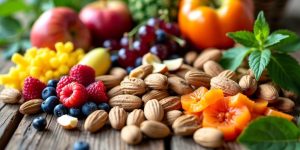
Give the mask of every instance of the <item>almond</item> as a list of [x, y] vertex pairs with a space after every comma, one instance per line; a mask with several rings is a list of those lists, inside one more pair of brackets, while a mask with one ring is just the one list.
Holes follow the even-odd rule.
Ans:
[[205, 63], [210, 60], [214, 61], [218, 61], [217, 62], [221, 59], [222, 55], [222, 52], [218, 49], [208, 49], [204, 51], [198, 56], [193, 64], [194, 67], [198, 69], [202, 69], [204, 64]]
[[164, 112], [163, 108], [159, 102], [156, 100], [155, 99], [148, 101], [145, 105], [144, 109], [144, 113], [145, 117], [149, 120], [161, 121], [162, 120], [164, 116]]
[[[259, 81], [264, 82], [271, 80], [270, 79], [268, 75], [267, 69], [266, 71], [265, 69], [262, 73], [260, 78]], [[247, 73], [249, 75], [253, 77], [254, 79], [255, 77], [255, 76], [252, 70], [250, 68]]]
[[121, 139], [128, 144], [133, 144], [131, 145], [139, 144], [142, 140], [143, 136], [141, 130], [137, 126], [133, 125], [128, 125], [130, 126], [125, 126], [121, 131]]
[[145, 79], [145, 83], [149, 88], [157, 90], [164, 90], [168, 89], [168, 80], [167, 76], [164, 75], [159, 73], [156, 73], [148, 75]]
[[244, 75], [244, 77], [243, 75], [239, 82], [239, 84], [242, 90], [243, 94], [248, 95], [246, 96], [250, 96], [254, 94], [257, 88], [257, 81], [252, 76], [248, 75]]
[[225, 70], [221, 72], [218, 76], [225, 77], [230, 79], [234, 81], [237, 81], [237, 74], [234, 72], [230, 70]]
[[281, 89], [284, 96], [285, 97], [289, 98], [293, 100], [296, 100], [298, 97], [298, 95], [294, 92], [283, 89]]
[[154, 63], [152, 64], [154, 69], [153, 68], [153, 73], [162, 73], [163, 74], [168, 72], [168, 68], [167, 65], [159, 63]]
[[267, 100], [270, 103], [275, 102], [276, 100], [279, 96], [277, 89], [273, 85], [269, 84], [262, 84], [258, 86], [256, 93], [257, 97]]
[[211, 61], [207, 61], [203, 66], [203, 68], [204, 72], [213, 77], [217, 76], [218, 75], [224, 70], [221, 65], [220, 66], [217, 62], [210, 60]]
[[120, 86], [121, 85], [122, 90], [125, 94], [140, 95], [144, 93], [145, 93], [146, 89], [146, 85], [145, 83], [142, 79], [136, 78], [127, 78], [129, 79], [125, 79], [121, 82]]
[[140, 126], [140, 125], [145, 119], [143, 110], [139, 109], [136, 109], [134, 110], [128, 114], [127, 120], [126, 124], [129, 125], [133, 125]]
[[223, 132], [216, 128], [210, 128], [204, 127], [206, 128], [201, 128], [196, 131], [193, 136], [194, 141], [199, 144], [205, 147], [210, 148], [217, 148], [222, 146], [224, 142], [224, 137]]
[[142, 101], [139, 97], [132, 95], [126, 94], [122, 94], [124, 95], [118, 95], [114, 97], [109, 100], [109, 105], [113, 107], [118, 106], [122, 108], [123, 108], [128, 111], [132, 111], [132, 110], [140, 108], [142, 105]]
[[186, 53], [184, 59], [185, 62], [190, 65], [193, 64], [196, 59], [198, 55], [199, 54], [195, 51], [190, 51]]
[[209, 88], [210, 86], [210, 81], [212, 77], [204, 72], [200, 71], [188, 71], [185, 75], [185, 79], [187, 83], [196, 87], [204, 86], [205, 87]]
[[115, 96], [124, 94], [124, 92], [122, 90], [121, 86], [119, 85], [117, 86], [116, 86], [113, 88], [109, 90], [107, 94], [109, 98], [115, 97]]
[[130, 78], [134, 77], [137, 78], [143, 79], [147, 76], [153, 72], [153, 65], [147, 64], [148, 65], [143, 65], [136, 68], [131, 71], [129, 75]]
[[178, 110], [173, 110], [166, 112], [165, 117], [164, 119], [167, 124], [167, 125], [172, 126], [172, 125], [176, 119], [182, 115], [182, 111]]
[[154, 63], [161, 63], [161, 60], [155, 55], [149, 52], [150, 53], [145, 54], [142, 59], [142, 65], [150, 65], [148, 64], [152, 65]]
[[176, 135], [187, 136], [191, 135], [199, 128], [200, 128], [199, 120], [195, 115], [185, 114], [187, 115], [183, 115], [177, 118], [172, 125], [173, 130]]
[[179, 97], [177, 96], [171, 96], [167, 97], [159, 101], [159, 103], [160, 103], [164, 110], [165, 111], [177, 110], [181, 109], [181, 102]]
[[5, 88], [1, 91], [0, 96], [0, 100], [4, 103], [11, 104], [15, 104], [19, 102], [22, 97], [20, 91], [16, 89], [10, 88]]
[[41, 111], [41, 105], [43, 101], [42, 99], [35, 99], [27, 101], [20, 106], [19, 111], [21, 113], [25, 115], [26, 114], [28, 115], [35, 114]]
[[179, 76], [177, 77], [185, 78], [185, 74], [189, 71], [200, 71], [198, 69], [194, 68], [191, 66], [184, 64], [183, 64], [180, 69], [175, 72], [175, 75]]
[[150, 100], [155, 99], [159, 101], [164, 98], [169, 96], [169, 93], [167, 91], [161, 90], [152, 90], [143, 95], [142, 100], [145, 104], [146, 103]]
[[118, 130], [121, 129], [125, 126], [127, 117], [127, 112], [122, 108], [118, 106], [116, 106], [112, 108], [109, 113], [109, 120], [112, 127], [113, 128]]
[[160, 122], [151, 120], [149, 120], [142, 122], [142, 123], [140, 128], [143, 133], [147, 136], [151, 138], [163, 138], [167, 137], [170, 133], [170, 129], [164, 124]]
[[113, 75], [104, 75], [96, 77], [96, 81], [97, 81], [101, 80], [104, 84], [107, 89], [113, 88], [114, 87], [120, 84], [120, 83], [122, 79], [117, 76]]
[[241, 92], [241, 87], [234, 81], [230, 79], [224, 77], [220, 77], [216, 76], [218, 77], [213, 77], [211, 80], [211, 88], [214, 88], [223, 90], [223, 92], [225, 96], [231, 96], [235, 95], [240, 92]]
[[84, 125], [84, 129], [90, 132], [95, 132], [101, 129], [105, 124], [108, 118], [108, 115], [106, 111], [102, 110], [97, 110], [93, 112], [86, 118]]
[[179, 77], [170, 77], [169, 79], [168, 77], [169, 88], [178, 94], [181, 95], [187, 94], [192, 92], [193, 90], [191, 86], [183, 79]]
[[295, 106], [295, 104], [291, 99], [283, 97], [278, 97], [276, 101], [272, 106], [273, 106], [279, 110], [287, 113], [292, 112]]
[[117, 77], [122, 80], [127, 74], [127, 71], [124, 69], [120, 67], [114, 67], [110, 70], [109, 74]]
[[64, 115], [57, 118], [57, 123], [63, 127], [64, 129], [68, 129], [68, 130], [76, 128], [78, 123], [78, 119], [74, 117], [68, 115]]
[[169, 72], [170, 71], [175, 71], [179, 69], [182, 65], [183, 63], [183, 59], [181, 58], [176, 58], [178, 59], [164, 60], [163, 63], [164, 64], [167, 66]]

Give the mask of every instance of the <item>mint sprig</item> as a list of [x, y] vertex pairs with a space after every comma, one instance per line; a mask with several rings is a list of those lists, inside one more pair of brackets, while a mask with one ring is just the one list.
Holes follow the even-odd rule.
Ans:
[[288, 53], [293, 52], [300, 50], [300, 37], [296, 34], [290, 31], [286, 30], [278, 30], [271, 33], [270, 28], [264, 16], [264, 12], [260, 12], [254, 24], [253, 31], [254, 32], [244, 31], [231, 32], [226, 35], [231, 38], [236, 42], [242, 45], [244, 47], [238, 47], [230, 49], [224, 53], [221, 62], [224, 68], [232, 70], [236, 70], [241, 64], [245, 58], [248, 58], [248, 63], [250, 68], [253, 72], [256, 79], [258, 80], [266, 68], [272, 80], [284, 89], [293, 91], [300, 94], [300, 81], [298, 81], [300, 77], [300, 67], [298, 62], [294, 58], [290, 57]]

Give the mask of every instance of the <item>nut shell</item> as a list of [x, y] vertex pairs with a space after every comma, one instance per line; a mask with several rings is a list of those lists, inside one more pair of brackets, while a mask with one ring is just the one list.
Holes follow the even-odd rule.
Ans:
[[143, 133], [147, 136], [151, 138], [163, 138], [167, 137], [170, 133], [170, 129], [164, 124], [160, 122], [151, 120], [146, 120], [148, 121], [144, 121], [141, 125], [140, 128]]
[[110, 110], [109, 115], [109, 120], [112, 127], [113, 128], [119, 130], [123, 128], [125, 126], [127, 117], [127, 112], [122, 108], [118, 106], [114, 107]]
[[35, 114], [41, 111], [41, 105], [43, 101], [42, 99], [35, 99], [27, 101], [20, 106], [19, 111], [21, 113], [25, 115], [26, 114], [28, 115]]
[[178, 110], [173, 110], [166, 112], [164, 120], [167, 124], [167, 125], [172, 126], [172, 125], [176, 119], [182, 115], [183, 114], [182, 111]]
[[183, 79], [179, 77], [173, 76], [168, 78], [169, 88], [175, 92], [180, 95], [188, 94], [192, 92], [193, 92], [193, 90], [191, 86]]
[[104, 84], [107, 89], [113, 88], [114, 87], [120, 84], [121, 80], [122, 80], [119, 76], [111, 75], [104, 75], [96, 77], [96, 81], [97, 81], [101, 80]]
[[177, 118], [172, 125], [173, 130], [176, 135], [187, 136], [191, 135], [199, 128], [200, 128], [199, 120], [196, 116], [187, 114], [185, 115], [183, 115]]
[[224, 70], [221, 65], [220, 66], [217, 62], [213, 61], [209, 60], [211, 61], [207, 61], [203, 66], [203, 68], [204, 72], [213, 77], [217, 76]]
[[211, 80], [211, 88], [215, 88], [223, 90], [224, 95], [227, 96], [231, 96], [235, 95], [240, 92], [241, 92], [241, 88], [240, 88], [239, 84], [238, 84], [234, 81], [230, 79], [223, 77], [222, 77], [216, 76], [218, 77], [213, 77]]
[[145, 81], [145, 83], [149, 88], [157, 90], [164, 90], [168, 89], [168, 80], [167, 76], [164, 75], [159, 73], [153, 73], [155, 74], [151, 74], [146, 77], [144, 81]]
[[143, 79], [147, 76], [153, 72], [153, 65], [147, 64], [145, 65], [143, 65], [136, 68], [130, 72], [129, 77], [132, 78], [132, 77], [137, 78]]
[[234, 81], [237, 81], [237, 74], [234, 72], [230, 70], [225, 70], [221, 72], [218, 76], [225, 77], [230, 79]]
[[160, 103], [164, 110], [165, 111], [177, 110], [181, 109], [181, 102], [179, 97], [177, 96], [171, 96], [167, 97], [159, 101], [159, 103]]
[[156, 100], [154, 99], [149, 101], [145, 104], [144, 109], [144, 113], [145, 117], [149, 120], [161, 121], [162, 120], [164, 116], [164, 112], [163, 108], [159, 102]]
[[137, 126], [133, 125], [128, 125], [130, 126], [125, 126], [121, 131], [121, 139], [128, 144], [133, 144], [131, 145], [139, 144], [142, 140], [143, 136], [141, 130]]
[[84, 124], [84, 129], [90, 132], [95, 132], [101, 129], [105, 124], [108, 118], [108, 115], [106, 111], [102, 110], [96, 110], [87, 117]]
[[258, 86], [256, 93], [257, 97], [261, 98], [268, 101], [270, 103], [272, 103], [276, 101], [276, 100], [279, 96], [279, 94], [276, 88], [276, 87], [271, 84], [265, 83], [267, 84], [262, 84]]
[[217, 62], [221, 59], [222, 55], [222, 54], [221, 50], [217, 49], [207, 49], [204, 51], [198, 56], [193, 64], [194, 67], [198, 69], [202, 69], [204, 64], [205, 63], [210, 60], [217, 61]]
[[159, 101], [164, 98], [168, 97], [169, 95], [170, 94], [166, 91], [162, 90], [152, 90], [148, 92], [142, 96], [142, 100], [145, 104], [146, 103], [150, 100], [155, 99]]
[[194, 133], [193, 138], [195, 142], [205, 147], [212, 148], [217, 148], [222, 146], [224, 142], [224, 137], [223, 132], [215, 128], [200, 128]]
[[250, 96], [254, 94], [257, 89], [257, 81], [252, 76], [248, 75], [244, 75], [244, 77], [243, 75], [239, 82], [239, 84], [242, 90], [243, 94], [248, 95], [246, 96]]
[[143, 110], [139, 109], [136, 109], [134, 110], [128, 114], [127, 120], [126, 124], [129, 125], [133, 125], [140, 126], [140, 125], [145, 119]]
[[144, 81], [142, 79], [136, 78], [127, 78], [129, 79], [125, 79], [120, 83], [122, 91], [126, 94], [136, 95], [140, 95], [144, 93], [145, 93], [146, 89], [146, 85]]
[[2, 101], [4, 103], [11, 104], [15, 104], [19, 102], [21, 98], [22, 98], [21, 93], [19, 90], [11, 88], [7, 88], [3, 89], [0, 93], [0, 101]]
[[188, 71], [185, 75], [185, 79], [187, 83], [196, 87], [204, 86], [205, 87], [209, 88], [210, 86], [210, 81], [212, 77], [204, 72], [200, 71]]
[[121, 80], [127, 75], [127, 71], [124, 69], [120, 67], [115, 67], [111, 69], [109, 73], [109, 74], [117, 77]]
[[109, 90], [107, 94], [109, 98], [115, 97], [115, 96], [124, 94], [124, 92], [122, 90], [121, 86], [119, 85], [117, 86], [116, 86], [113, 88]]
[[132, 111], [132, 110], [140, 108], [142, 105], [142, 100], [138, 97], [134, 95], [124, 94], [122, 95], [118, 95], [114, 97], [109, 100], [109, 105], [113, 107], [118, 106], [122, 108], [123, 108], [128, 111]]

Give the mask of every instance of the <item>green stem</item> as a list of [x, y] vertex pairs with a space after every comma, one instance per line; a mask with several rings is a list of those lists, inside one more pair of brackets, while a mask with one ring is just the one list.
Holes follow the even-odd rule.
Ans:
[[181, 47], [185, 46], [186, 42], [186, 41], [180, 38], [173, 35], [169, 34], [170, 39], [174, 41], [180, 45]]

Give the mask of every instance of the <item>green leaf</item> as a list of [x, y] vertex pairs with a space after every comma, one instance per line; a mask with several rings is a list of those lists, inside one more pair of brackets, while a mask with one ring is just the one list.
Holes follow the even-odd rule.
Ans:
[[21, 32], [22, 31], [22, 27], [19, 21], [11, 17], [0, 17], [0, 45], [2, 45], [14, 40], [16, 40]]
[[260, 77], [263, 71], [266, 67], [268, 64], [270, 60], [271, 55], [271, 51], [268, 49], [266, 49], [262, 51], [257, 50], [251, 53], [249, 57], [249, 65], [251, 69], [254, 73], [256, 79], [258, 80]]
[[28, 5], [26, 4], [24, 0], [6, 0], [2, 2], [0, 0], [0, 16], [9, 16], [17, 12], [29, 9]]
[[254, 25], [254, 34], [256, 38], [256, 39], [262, 43], [266, 40], [269, 35], [270, 31], [269, 25], [268, 24], [264, 16], [264, 14], [262, 10], [260, 13], [259, 13]]
[[271, 49], [273, 49], [277, 51], [284, 52], [294, 52], [300, 50], [300, 37], [295, 33], [288, 30], [278, 30], [272, 33], [276, 34], [274, 33], [279, 34], [290, 36], [289, 37], [280, 41], [280, 43], [278, 43], [271, 47]]
[[232, 48], [228, 50], [225, 52], [224, 53], [220, 63], [224, 68], [229, 69], [233, 71], [235, 71], [240, 65], [243, 61], [244, 59], [250, 52], [251, 51], [250, 48], [242, 47], [235, 47], [237, 48]]
[[267, 66], [269, 77], [270, 75], [271, 79], [281, 87], [287, 90], [293, 91], [299, 94], [300, 94], [300, 67], [298, 62], [294, 58], [287, 54], [273, 54], [273, 57], [272, 55], [269, 65]]
[[277, 33], [272, 33], [271, 35], [267, 37], [267, 39], [264, 44], [265, 49], [266, 48], [274, 45], [285, 39], [289, 37], [288, 35], [285, 35]]
[[262, 117], [255, 120], [248, 125], [248, 126], [242, 133], [238, 138], [238, 142], [245, 145], [250, 150], [293, 150], [300, 149], [300, 144], [299, 139], [300, 135], [300, 131], [295, 124], [287, 120], [282, 118], [274, 117], [268, 116], [270, 117]]
[[240, 31], [236, 32], [233, 32], [227, 33], [227, 36], [231, 38], [236, 42], [241, 44], [247, 47], [253, 47], [258, 46], [258, 44], [255, 38], [254, 34], [248, 31]]

